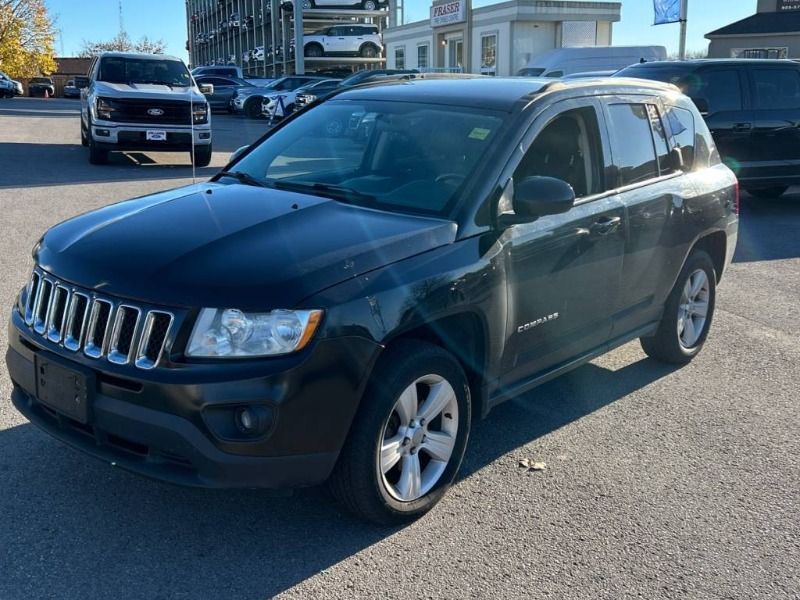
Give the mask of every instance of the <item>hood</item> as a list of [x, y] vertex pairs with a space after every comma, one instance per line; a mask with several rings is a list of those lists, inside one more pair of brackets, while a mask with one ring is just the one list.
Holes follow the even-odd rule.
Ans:
[[169, 100], [183, 100], [201, 103], [206, 101], [205, 97], [193, 87], [170, 87], [166, 85], [152, 84], [95, 82], [96, 94], [100, 96], [107, 95], [113, 98], [121, 98], [142, 99], [145, 92], [148, 99]]
[[295, 307], [303, 299], [326, 288], [372, 270], [452, 242], [456, 234], [456, 224], [446, 220], [397, 214], [358, 207], [315, 196], [236, 184], [226, 185], [211, 183], [190, 186], [116, 204], [77, 217], [53, 227], [44, 236], [34, 256], [41, 267], [62, 280], [106, 294], [166, 306], [199, 307], [237, 307], [248, 311]]

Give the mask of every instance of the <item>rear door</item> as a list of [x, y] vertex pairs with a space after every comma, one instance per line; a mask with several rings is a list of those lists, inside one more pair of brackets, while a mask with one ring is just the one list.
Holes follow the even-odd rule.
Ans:
[[737, 67], [725, 65], [718, 67], [708, 67], [700, 69], [689, 77], [687, 94], [694, 99], [703, 101], [697, 105], [707, 110], [701, 110], [724, 161], [739, 175], [745, 176], [753, 158], [751, 143], [751, 135], [754, 124], [754, 116], [750, 106], [745, 73]]
[[752, 93], [754, 113], [754, 125], [752, 133], [752, 161], [746, 179], [756, 182], [761, 181], [768, 183], [770, 178], [785, 179], [800, 181], [800, 68], [789, 65], [785, 66], [760, 65], [748, 69]]
[[603, 345], [609, 338], [620, 280], [625, 239], [624, 209], [619, 199], [605, 192], [605, 170], [609, 151], [605, 137], [601, 135], [603, 116], [598, 102], [590, 97], [556, 103], [536, 119], [523, 145], [526, 151], [513, 171], [513, 182], [532, 176], [551, 176], [571, 183], [577, 197], [576, 204], [568, 213], [542, 217], [531, 223], [513, 225], [504, 233], [509, 306], [502, 385], [510, 386]]

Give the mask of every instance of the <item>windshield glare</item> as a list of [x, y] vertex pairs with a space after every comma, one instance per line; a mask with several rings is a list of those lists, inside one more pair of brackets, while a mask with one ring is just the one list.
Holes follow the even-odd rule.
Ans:
[[392, 210], [447, 215], [462, 188], [504, 123], [503, 113], [456, 107], [402, 102], [337, 100], [322, 104], [279, 129], [232, 168], [267, 184], [323, 195], [327, 193], [340, 200]]
[[167, 59], [161, 60], [115, 57], [106, 57], [101, 60], [100, 68], [98, 74], [98, 80], [109, 83], [151, 83], [184, 87], [192, 85], [191, 77], [185, 65], [181, 61]]

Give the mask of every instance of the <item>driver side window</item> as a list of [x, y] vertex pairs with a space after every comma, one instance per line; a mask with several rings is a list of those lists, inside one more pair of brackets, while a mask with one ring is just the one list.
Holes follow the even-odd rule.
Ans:
[[570, 184], [575, 192], [576, 199], [599, 193], [604, 190], [602, 149], [597, 116], [593, 107], [587, 107], [567, 111], [554, 118], [536, 137], [516, 169], [513, 178], [516, 183], [530, 176], [545, 176], [562, 180]]

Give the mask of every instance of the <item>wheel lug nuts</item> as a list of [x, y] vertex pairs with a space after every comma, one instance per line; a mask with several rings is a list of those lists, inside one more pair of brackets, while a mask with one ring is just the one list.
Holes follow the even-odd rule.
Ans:
[[411, 456], [412, 455], [415, 455], [417, 451], [417, 449], [412, 447], [410, 451]]
[[410, 442], [411, 441], [410, 438], [406, 437], [403, 440], [402, 444], [403, 446], [407, 446]]

